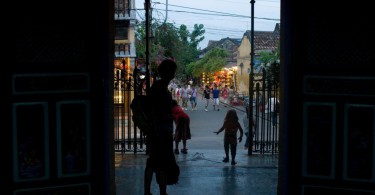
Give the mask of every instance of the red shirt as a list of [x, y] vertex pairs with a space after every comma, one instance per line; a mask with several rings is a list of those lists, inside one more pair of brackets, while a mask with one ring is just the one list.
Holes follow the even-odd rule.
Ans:
[[178, 118], [182, 117], [189, 118], [189, 117], [183, 110], [181, 106], [174, 106], [172, 109], [172, 114], [175, 121], [177, 121]]

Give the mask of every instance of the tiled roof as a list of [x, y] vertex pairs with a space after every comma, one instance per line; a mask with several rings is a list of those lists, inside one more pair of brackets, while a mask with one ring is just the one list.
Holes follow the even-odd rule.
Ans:
[[[254, 49], [256, 53], [256, 51], [265, 50], [272, 50], [272, 51], [276, 49], [279, 42], [280, 36], [280, 26], [278, 22], [275, 27], [274, 31], [254, 31]], [[251, 31], [249, 30], [244, 33], [244, 37], [246, 36], [250, 41], [251, 39]]]
[[241, 42], [241, 38], [232, 38], [226, 37], [228, 38], [224, 38], [218, 41], [210, 40], [209, 39], [208, 46], [202, 50], [201, 49], [201, 53], [205, 53], [216, 47], [218, 47], [226, 41], [228, 40], [232, 42], [234, 45], [239, 46]]
[[[276, 49], [279, 42], [280, 36], [280, 23], [276, 23], [274, 30], [275, 31], [254, 31], [254, 42], [255, 52], [263, 50], [272, 50], [272, 51]], [[220, 40], [219, 41], [215, 40], [209, 40], [207, 47], [201, 50], [200, 53], [205, 53], [213, 48], [217, 47], [224, 43], [225, 41], [229, 40], [235, 44], [235, 45], [240, 46], [242, 38], [231, 38], [227, 37]], [[243, 37], [246, 37], [245, 36], [250, 40], [251, 35], [251, 31], [249, 30], [245, 32]]]

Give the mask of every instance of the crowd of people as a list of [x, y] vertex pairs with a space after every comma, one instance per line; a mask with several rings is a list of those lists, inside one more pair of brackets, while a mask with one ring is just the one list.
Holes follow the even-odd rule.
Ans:
[[214, 83], [206, 85], [197, 86], [191, 81], [183, 84], [179, 84], [174, 80], [169, 84], [168, 88], [172, 95], [172, 98], [177, 101], [177, 105], [182, 106], [183, 110], [193, 110], [191, 111], [197, 110], [197, 101], [198, 95], [201, 95], [202, 100], [205, 99], [205, 111], [208, 112], [209, 110], [208, 106], [210, 102], [212, 102], [213, 110], [216, 111], [220, 111], [220, 102], [224, 102], [224, 106], [231, 105], [234, 99], [235, 94], [233, 86], [228, 87], [228, 85], [221, 85]]

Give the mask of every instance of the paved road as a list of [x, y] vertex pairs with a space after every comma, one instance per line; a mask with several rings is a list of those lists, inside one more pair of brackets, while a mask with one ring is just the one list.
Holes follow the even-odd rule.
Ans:
[[[204, 109], [205, 102], [199, 96], [197, 99], [197, 110], [191, 111], [191, 109], [184, 111], [190, 116], [191, 126], [190, 124], [192, 139], [188, 141], [188, 149], [223, 149], [223, 132], [217, 135], [213, 132], [218, 130], [222, 125], [227, 111], [233, 108], [222, 104], [220, 106], [220, 111], [214, 111], [213, 108], [212, 102], [210, 102], [207, 113]], [[243, 128], [242, 119], [243, 115], [245, 114], [243, 106], [236, 108], [240, 123]], [[242, 142], [238, 146], [239, 149], [243, 149], [245, 139], [245, 135]]]

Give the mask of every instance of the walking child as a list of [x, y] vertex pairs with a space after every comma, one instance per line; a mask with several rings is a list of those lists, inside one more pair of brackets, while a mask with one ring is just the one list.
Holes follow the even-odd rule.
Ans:
[[224, 136], [224, 145], [225, 157], [222, 161], [226, 163], [229, 162], [229, 148], [231, 152], [231, 165], [235, 165], [236, 163], [235, 159], [236, 155], [237, 144], [237, 132], [240, 131], [240, 136], [238, 139], [239, 142], [243, 141], [242, 140], [243, 134], [243, 130], [239, 122], [239, 119], [235, 109], [231, 109], [227, 111], [222, 127], [217, 131], [213, 133], [218, 134], [223, 131], [225, 131]]

